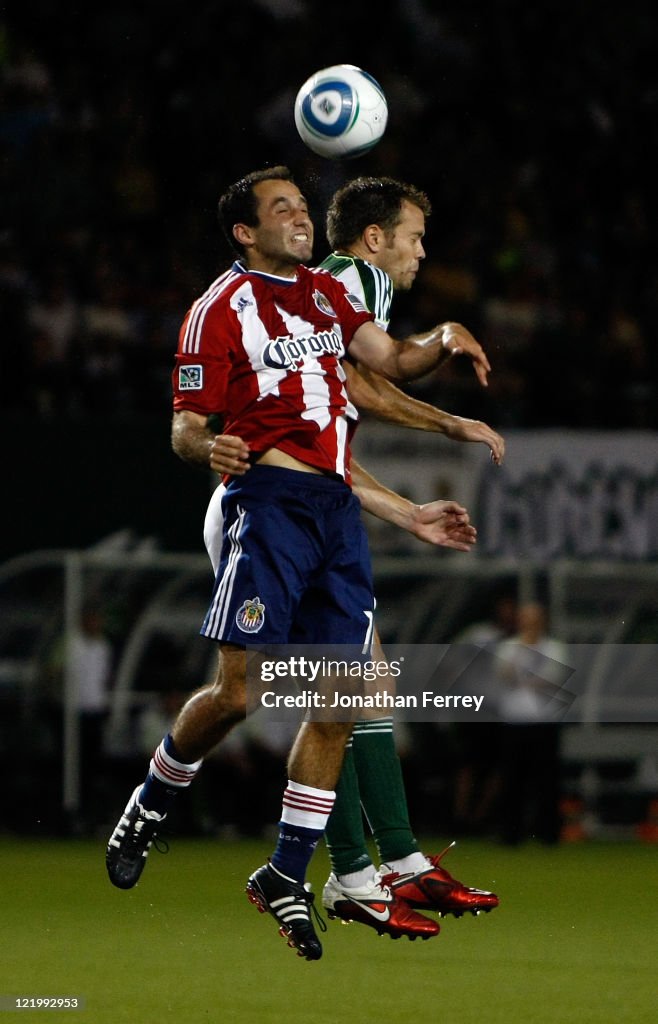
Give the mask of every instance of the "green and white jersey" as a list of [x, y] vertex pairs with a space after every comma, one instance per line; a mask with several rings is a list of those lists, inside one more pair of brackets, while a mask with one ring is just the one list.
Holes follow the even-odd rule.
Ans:
[[362, 259], [346, 255], [332, 253], [318, 265], [343, 283], [349, 292], [359, 297], [370, 312], [374, 313], [376, 325], [387, 331], [390, 319], [393, 294], [392, 281], [387, 273]]

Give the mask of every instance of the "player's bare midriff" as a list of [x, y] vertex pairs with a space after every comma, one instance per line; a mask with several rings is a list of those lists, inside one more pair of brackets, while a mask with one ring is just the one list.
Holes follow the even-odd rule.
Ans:
[[323, 470], [305, 463], [284, 452], [279, 449], [274, 447], [267, 450], [258, 459], [258, 465], [266, 465], [275, 466], [318, 475], [325, 475]]

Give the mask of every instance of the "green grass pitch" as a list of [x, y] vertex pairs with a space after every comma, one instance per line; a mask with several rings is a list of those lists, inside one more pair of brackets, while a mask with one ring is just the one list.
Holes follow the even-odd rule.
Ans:
[[[270, 915], [260, 915], [243, 894], [247, 875], [271, 852], [269, 843], [173, 840], [168, 857], [152, 851], [141, 883], [129, 893], [113, 889], [105, 876], [103, 842], [23, 841], [0, 837], [2, 947], [0, 955], [0, 996], [83, 996], [85, 1010], [0, 1012], [0, 1019], [44, 1022], [52, 1017], [91, 1024], [344, 1024], [427, 1024], [512, 1024], [517, 1021], [535, 1024], [654, 1024], [658, 1002], [656, 982], [658, 849], [648, 846], [602, 843], [546, 848], [530, 845], [516, 849], [463, 840], [450, 854], [446, 866], [463, 881], [499, 892], [502, 906], [487, 916], [443, 919], [440, 936], [425, 942], [381, 938], [364, 926], [328, 922], [322, 961], [308, 964], [287, 947]], [[328, 870], [324, 849], [317, 851], [309, 877], [318, 893]], [[440, 843], [426, 838], [422, 845], [433, 853]]]

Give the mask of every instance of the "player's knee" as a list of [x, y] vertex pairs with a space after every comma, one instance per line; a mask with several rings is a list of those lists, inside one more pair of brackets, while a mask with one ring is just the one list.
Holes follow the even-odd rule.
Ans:
[[349, 722], [333, 722], [314, 721], [311, 726], [323, 742], [331, 744], [346, 742], [351, 735], [353, 728], [353, 723]]

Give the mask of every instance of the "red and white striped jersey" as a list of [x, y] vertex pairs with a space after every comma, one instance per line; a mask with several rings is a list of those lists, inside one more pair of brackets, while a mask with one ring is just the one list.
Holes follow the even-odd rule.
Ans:
[[181, 328], [173, 378], [174, 409], [223, 416], [225, 432], [240, 436], [256, 454], [274, 446], [303, 462], [340, 475], [349, 482], [349, 441], [359, 416], [347, 397], [341, 361], [357, 328], [374, 317], [358, 297], [349, 294], [343, 285], [324, 270], [298, 267], [296, 279], [281, 278], [259, 272], [248, 272], [237, 262], [230, 270], [221, 275], [191, 307]]

